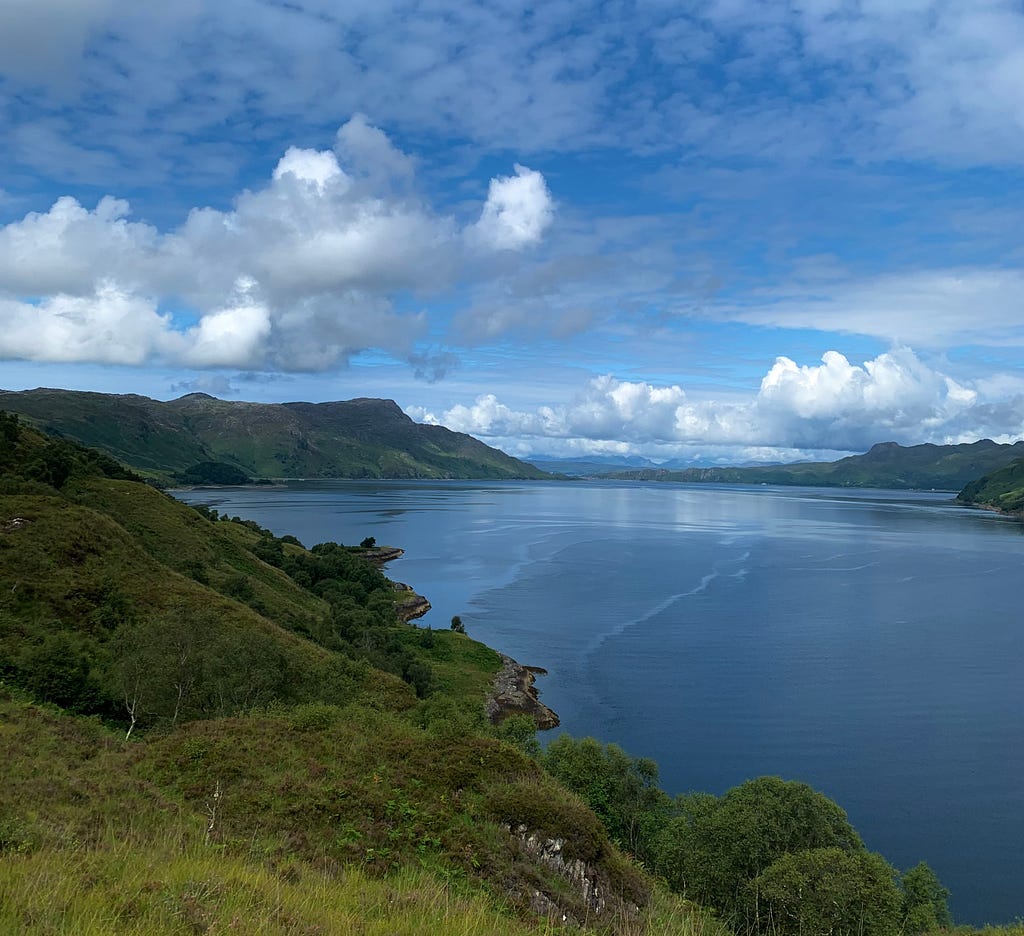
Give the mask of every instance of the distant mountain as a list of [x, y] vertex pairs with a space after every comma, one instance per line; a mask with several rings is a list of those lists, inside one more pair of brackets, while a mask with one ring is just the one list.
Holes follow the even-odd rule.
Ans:
[[560, 457], [552, 455], [538, 455], [530, 457], [530, 463], [546, 471], [563, 474], [573, 477], [607, 476], [610, 472], [640, 470], [684, 470], [697, 467], [706, 467], [708, 462], [697, 459], [673, 459], [657, 461], [638, 455], [595, 455], [576, 457]]
[[508, 479], [543, 479], [551, 476], [468, 435], [414, 422], [393, 401], [361, 398], [342, 402], [269, 404], [225, 401], [197, 392], [166, 403], [136, 395], [119, 395], [50, 389], [17, 392], [0, 391], [0, 408], [22, 415], [46, 431], [100, 449], [140, 471], [165, 479], [201, 476], [232, 476], [228, 469], [247, 477], [280, 478]]
[[896, 489], [929, 489], [959, 491], [972, 480], [1002, 468], [1015, 459], [1024, 456], [1024, 441], [1002, 445], [986, 439], [973, 443], [950, 445], [925, 444], [907, 447], [891, 442], [875, 444], [866, 454], [847, 457], [834, 462], [723, 468], [692, 468], [679, 471], [659, 469], [626, 470], [602, 475], [609, 478], [632, 480], [857, 487], [874, 487]]
[[655, 468], [659, 467], [656, 463], [642, 457], [614, 456], [561, 457], [546, 455], [538, 455], [529, 459], [531, 464], [545, 471], [576, 477], [587, 477], [617, 470], [626, 470]]
[[957, 499], [963, 503], [991, 507], [1001, 512], [1024, 516], [1024, 458], [1019, 458], [1000, 469], [968, 483], [958, 495]]

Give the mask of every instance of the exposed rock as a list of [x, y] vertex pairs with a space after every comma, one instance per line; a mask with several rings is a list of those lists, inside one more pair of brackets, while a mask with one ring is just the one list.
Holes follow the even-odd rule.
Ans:
[[526, 714], [533, 717], [539, 730], [547, 730], [558, 726], [560, 722], [558, 715], [539, 700], [537, 690], [534, 685], [536, 675], [546, 675], [547, 671], [539, 667], [524, 666], [506, 655], [500, 654], [503, 666], [495, 676], [492, 692], [487, 702], [487, 716], [494, 725], [515, 714]]
[[20, 517], [15, 517], [1, 523], [0, 524], [0, 532], [9, 533], [20, 529], [27, 525], [29, 521]]
[[607, 889], [598, 870], [579, 859], [568, 857], [564, 852], [565, 841], [561, 839], [545, 838], [531, 832], [526, 825], [508, 826], [510, 832], [518, 838], [527, 854], [534, 860], [544, 865], [564, 879], [572, 888], [576, 913], [581, 907], [585, 914], [585, 920], [578, 919], [575, 913], [559, 903], [557, 896], [535, 889], [529, 893], [529, 906], [531, 911], [563, 924], [579, 926], [587, 920], [604, 918], [612, 909], [617, 916], [638, 917], [640, 909], [637, 905], [624, 901], [620, 897], [606, 893]]
[[431, 604], [426, 598], [416, 593], [412, 587], [404, 583], [392, 581], [392, 587], [403, 596], [396, 601], [396, 611], [400, 620], [407, 623], [424, 615], [431, 609]]
[[368, 548], [361, 554], [366, 560], [376, 565], [383, 565], [404, 555], [404, 550], [398, 547], [383, 546]]

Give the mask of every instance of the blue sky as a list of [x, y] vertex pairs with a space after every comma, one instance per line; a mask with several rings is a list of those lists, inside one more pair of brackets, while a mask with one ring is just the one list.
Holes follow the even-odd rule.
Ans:
[[777, 0], [470, 2], [182, 0], [163, 9], [124, 0], [4, 0], [0, 19], [0, 388], [58, 386], [169, 398], [195, 390], [257, 402], [392, 397], [415, 418], [467, 431], [517, 454], [620, 454], [726, 463], [834, 456], [886, 441], [939, 443], [1024, 437], [1024, 223], [1024, 11], [1010, 0]]

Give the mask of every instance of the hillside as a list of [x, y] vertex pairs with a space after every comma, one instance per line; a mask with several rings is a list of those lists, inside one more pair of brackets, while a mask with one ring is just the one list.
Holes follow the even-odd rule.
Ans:
[[530, 717], [489, 720], [486, 713], [502, 658], [455, 629], [436, 632], [401, 623], [398, 606], [407, 598], [369, 560], [382, 552], [330, 543], [310, 547], [205, 508], [193, 509], [146, 485], [107, 456], [38, 432], [0, 411], [0, 728], [4, 743], [4, 780], [0, 791], [0, 932], [100, 934], [254, 933], [494, 936], [587, 931], [608, 936], [792, 936], [814, 932], [870, 936], [931, 933], [949, 922], [945, 890], [925, 864], [901, 873], [866, 848], [840, 807], [802, 783], [763, 776], [718, 796], [698, 793], [673, 798], [658, 787], [657, 765], [595, 740], [561, 735], [542, 752]]
[[[118, 395], [47, 389], [17, 392], [0, 391], [0, 409], [18, 413], [43, 430], [104, 451], [141, 472], [166, 480], [177, 474], [181, 480], [198, 465], [219, 466], [229, 479], [232, 471], [244, 478], [415, 478], [542, 479], [550, 475], [462, 433], [413, 422], [392, 400], [358, 399], [343, 402], [266, 404], [225, 401], [197, 392], [166, 403], [135, 395]], [[219, 477], [215, 466], [210, 481]]]
[[620, 854], [594, 814], [506, 738], [532, 739], [533, 728], [519, 721], [490, 726], [484, 703], [501, 662], [498, 654], [461, 633], [424, 631], [400, 622], [396, 605], [406, 598], [357, 549], [330, 543], [305, 549], [298, 541], [182, 504], [142, 483], [111, 459], [63, 440], [49, 439], [0, 411], [0, 718], [4, 739], [4, 778], [0, 795], [0, 932], [172, 933], [236, 929], [250, 933], [375, 932], [527, 933], [551, 913], [635, 933], [666, 931], [651, 921], [673, 919], [688, 933], [700, 917], [663, 892]]
[[702, 483], [725, 483], [890, 488], [958, 491], [972, 480], [1001, 468], [1024, 454], [1024, 441], [1002, 445], [986, 439], [977, 442], [954, 445], [925, 444], [905, 447], [893, 442], [875, 444], [867, 453], [825, 463], [806, 463], [736, 468], [694, 468], [677, 471], [657, 469], [641, 469], [606, 473], [602, 477], [613, 479]]
[[963, 503], [989, 507], [1005, 513], [1024, 516], [1024, 458], [1019, 458], [999, 470], [983, 476], [967, 484], [957, 496], [957, 500]]

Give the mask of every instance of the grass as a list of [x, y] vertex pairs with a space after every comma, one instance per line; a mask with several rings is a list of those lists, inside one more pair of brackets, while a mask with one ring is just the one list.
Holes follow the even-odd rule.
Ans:
[[[395, 715], [353, 707], [306, 705], [270, 714], [200, 721], [129, 743], [100, 723], [29, 702], [19, 691], [0, 689], [0, 740], [8, 757], [0, 793], [0, 932], [32, 934], [167, 933], [409, 934], [562, 933], [558, 920], [537, 920], [524, 909], [534, 888], [554, 896], [566, 887], [554, 873], [533, 862], [495, 814], [496, 794], [514, 783], [533, 788], [545, 828], [568, 839], [584, 810], [581, 803], [544, 775], [531, 760], [498, 741], [481, 737], [441, 738]], [[660, 891], [636, 918], [621, 911], [589, 928], [625, 936], [660, 933], [719, 936], [723, 931], [677, 898]], [[592, 823], [583, 849], [603, 874], [623, 861]]]
[[[552, 919], [526, 919], [504, 904], [459, 882], [452, 883], [428, 871], [408, 866], [381, 879], [353, 866], [333, 871], [304, 861], [268, 862], [255, 857], [226, 855], [204, 844], [197, 834], [191, 840], [165, 839], [144, 850], [113, 841], [97, 848], [46, 849], [0, 861], [0, 932], [37, 936], [152, 936], [233, 932], [255, 936], [424, 936], [547, 936], [579, 930]], [[668, 894], [663, 894], [642, 917], [617, 928], [621, 936], [727, 936], [724, 927]]]
[[546, 922], [528, 923], [482, 895], [455, 888], [427, 871], [408, 868], [385, 878], [376, 878], [356, 866], [333, 871], [295, 860], [275, 864], [228, 854], [207, 847], [198, 835], [181, 848], [175, 839], [155, 843], [144, 851], [114, 841], [106, 848], [45, 850], [0, 862], [0, 932], [94, 936], [230, 932], [288, 936], [349, 933], [364, 936], [420, 936], [425, 933], [508, 936], [556, 932], [558, 928]]

